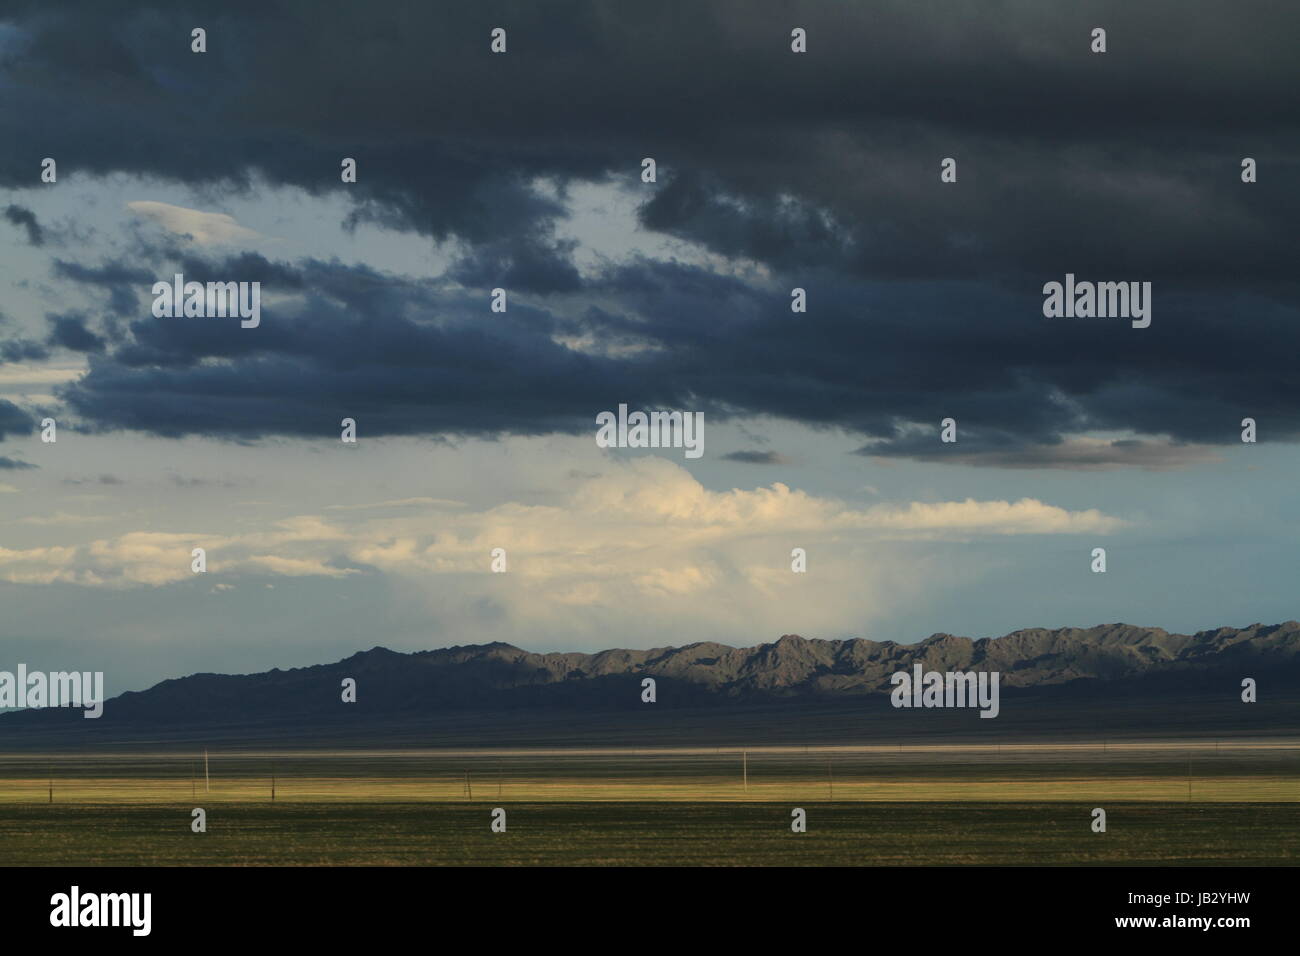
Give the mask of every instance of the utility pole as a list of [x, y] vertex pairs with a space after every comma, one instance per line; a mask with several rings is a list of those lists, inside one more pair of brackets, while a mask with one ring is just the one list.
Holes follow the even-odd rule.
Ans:
[[204, 750], [205, 778], [205, 793], [210, 792], [209, 764], [207, 747]]
[[276, 768], [275, 761], [271, 760], [271, 797], [273, 803], [276, 798]]
[[747, 793], [748, 788], [747, 783], [747, 752], [742, 750], [742, 759], [743, 775], [744, 789]]
[[830, 800], [833, 801], [833, 782], [832, 759], [830, 755], [828, 755], [827, 763], [828, 771], [828, 781]]

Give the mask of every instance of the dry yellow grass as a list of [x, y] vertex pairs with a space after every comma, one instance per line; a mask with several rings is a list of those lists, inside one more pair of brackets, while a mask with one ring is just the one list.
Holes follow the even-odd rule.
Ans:
[[139, 804], [184, 802], [200, 796], [209, 803], [270, 801], [273, 771], [277, 802], [440, 802], [496, 799], [519, 802], [710, 801], [1001, 802], [1105, 801], [1286, 803], [1300, 801], [1300, 741], [1279, 740], [1227, 745], [1212, 741], [1099, 744], [800, 748], [607, 750], [543, 750], [211, 752], [209, 788], [205, 787], [202, 754], [128, 753], [113, 755], [0, 755], [0, 804], [49, 802], [51, 785], [54, 803]]

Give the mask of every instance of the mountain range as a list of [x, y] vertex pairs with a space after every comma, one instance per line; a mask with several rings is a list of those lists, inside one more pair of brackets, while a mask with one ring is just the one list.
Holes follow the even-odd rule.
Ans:
[[[86, 720], [74, 709], [27, 710], [0, 716], [0, 749], [132, 741], [179, 741], [217, 736], [244, 741], [336, 742], [341, 739], [467, 744], [524, 737], [533, 742], [653, 739], [655, 734], [705, 741], [743, 726], [779, 724], [824, 740], [854, 737], [853, 717], [862, 716], [855, 737], [884, 733], [1067, 733], [1077, 712], [1091, 708], [1093, 723], [1175, 733], [1192, 728], [1284, 733], [1300, 723], [1300, 621], [1219, 628], [1189, 635], [1127, 625], [1025, 630], [978, 640], [939, 633], [913, 645], [865, 640], [812, 640], [788, 634], [773, 642], [738, 648], [712, 642], [641, 650], [614, 649], [593, 653], [534, 653], [501, 642], [401, 653], [378, 646], [334, 663], [245, 675], [193, 674], [109, 699], [99, 720]], [[921, 715], [895, 711], [888, 730], [890, 675], [919, 663], [928, 671], [999, 671], [1004, 702], [1002, 719], [970, 722], [971, 712]], [[1252, 707], [1239, 700], [1244, 677], [1260, 682], [1260, 702]], [[655, 705], [642, 702], [642, 680], [656, 680]], [[348, 677], [356, 682], [356, 703], [343, 701], [342, 686]]]

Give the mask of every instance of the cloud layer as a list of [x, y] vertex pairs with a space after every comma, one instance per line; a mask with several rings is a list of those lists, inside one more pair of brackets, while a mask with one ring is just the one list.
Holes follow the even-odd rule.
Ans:
[[[245, 438], [327, 434], [348, 414], [369, 434], [492, 435], [582, 431], [617, 402], [703, 410], [715, 418], [765, 416], [844, 430], [871, 454], [1010, 467], [1165, 467], [1211, 457], [1188, 447], [1236, 443], [1242, 416], [1257, 418], [1261, 442], [1300, 439], [1299, 321], [1291, 237], [1300, 205], [1295, 179], [1300, 68], [1290, 49], [1300, 13], [1272, 8], [1257, 17], [1230, 3], [1204, 5], [1189, 19], [1175, 3], [1087, 5], [1047, 18], [1029, 1], [990, 12], [943, 3], [667, 3], [610, 14], [603, 2], [412, 5], [384, 16], [347, 4], [307, 17], [296, 4], [228, 3], [221, 12], [133, 3], [9, 4], [0, 61], [10, 120], [26, 136], [0, 138], [0, 185], [30, 190], [36, 177], [27, 142], [61, 160], [64, 177], [126, 175], [228, 195], [295, 190], [348, 197], [347, 227], [367, 224], [444, 245], [453, 261], [436, 276], [397, 275], [338, 261], [268, 259], [255, 252], [213, 248], [254, 238], [226, 214], [123, 196], [166, 229], [125, 259], [55, 258], [52, 277], [96, 304], [83, 312], [51, 311], [47, 346], [17, 336], [0, 342], [0, 358], [53, 348], [90, 354], [89, 373], [61, 395], [89, 427]], [[148, 317], [148, 286], [176, 270], [198, 280], [262, 281], [267, 300], [260, 329]], [[1040, 287], [1069, 271], [1088, 278], [1154, 282], [1153, 327], [1137, 332], [1120, 321], [1043, 319]], [[646, 236], [672, 239], [691, 252], [677, 261], [634, 255], [579, 266], [603, 247], [598, 225], [571, 230], [572, 189], [605, 187]], [[29, 203], [8, 217], [37, 243], [39, 222]], [[958, 418], [960, 444], [938, 448], [938, 421]], [[508, 27], [509, 53], [488, 53], [487, 28]], [[1089, 30], [1108, 28], [1110, 53], [1088, 53]], [[189, 52], [188, 30], [206, 24], [209, 53]], [[488, 312], [489, 289], [508, 288], [510, 312]], [[789, 52], [791, 26], [808, 29], [809, 53]], [[660, 182], [640, 183], [640, 159], [658, 159]], [[939, 160], [958, 159], [958, 183], [939, 182]], [[339, 182], [341, 158], [358, 159], [358, 183]], [[1240, 182], [1240, 160], [1259, 160], [1259, 183]], [[807, 289], [808, 313], [790, 313], [790, 289]], [[1096, 431], [1130, 436], [1096, 444]]]

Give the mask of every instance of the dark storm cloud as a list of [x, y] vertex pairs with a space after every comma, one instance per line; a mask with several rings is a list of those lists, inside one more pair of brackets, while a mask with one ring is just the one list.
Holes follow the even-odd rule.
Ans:
[[53, 273], [56, 277], [79, 284], [86, 288], [98, 290], [104, 294], [105, 318], [104, 325], [113, 331], [117, 324], [117, 316], [131, 315], [137, 310], [138, 304], [137, 298], [142, 288], [147, 290], [158, 277], [134, 264], [130, 265], [115, 262], [94, 266], [56, 258], [53, 262]]
[[15, 204], [10, 204], [5, 209], [3, 215], [8, 222], [25, 229], [30, 245], [39, 247], [44, 244], [43, 232], [35, 214], [32, 210]]
[[[635, 407], [703, 409], [715, 420], [739, 414], [784, 416], [869, 437], [864, 453], [952, 460], [982, 452], [1008, 466], [1021, 466], [1028, 446], [1059, 446], [1070, 433], [1131, 428], [1185, 442], [1236, 442], [1243, 415], [1269, 422], [1270, 439], [1300, 438], [1300, 381], [1291, 371], [1300, 333], [1285, 307], [1266, 300], [1207, 301], [1193, 285], [1165, 293], [1167, 316], [1141, 331], [1118, 319], [1045, 320], [1037, 296], [1017, 296], [974, 283], [875, 283], [823, 277], [810, 286], [810, 313], [791, 314], [783, 285], [760, 286], [679, 263], [641, 262], [615, 267], [588, 282], [581, 295], [619, 301], [624, 311], [570, 308], [565, 296], [513, 300], [506, 313], [490, 313], [487, 292], [378, 274], [369, 268], [306, 260], [289, 270], [282, 301], [264, 307], [261, 327], [242, 330], [235, 319], [141, 317], [62, 394], [77, 413], [105, 428], [135, 428], [164, 435], [207, 434], [241, 437], [335, 434], [341, 417], [356, 417], [368, 434], [534, 434], [591, 430], [596, 412], [627, 402]], [[942, 417], [958, 419], [960, 442], [947, 459], [935, 454], [935, 431]], [[209, 262], [194, 274], [237, 276], [233, 261], [257, 265], [259, 259]], [[1237, 343], [1264, 338], [1290, 343], [1260, 352]], [[1124, 460], [1151, 460], [1117, 444], [1111, 454]], [[1253, 386], [1244, 392], [1238, 363], [1249, 363]], [[1207, 352], [1222, 356], [1216, 370], [1202, 358]], [[1094, 448], [1076, 464], [1107, 456]]]
[[81, 282], [113, 288], [151, 284], [154, 278], [150, 272], [139, 267], [113, 262], [99, 266], [89, 266], [79, 263], [57, 259], [53, 263], [54, 274], [58, 277], [77, 282]]
[[740, 450], [722, 455], [723, 460], [754, 464], [789, 464], [790, 458], [774, 451], [758, 450]]
[[[125, 172], [245, 190], [261, 179], [310, 191], [345, 190], [354, 203], [350, 219], [462, 242], [465, 251], [442, 280], [419, 283], [329, 262], [209, 261], [176, 251], [166, 262], [56, 263], [56, 276], [103, 292], [120, 315], [145, 315], [146, 288], [179, 264], [188, 278], [259, 280], [289, 297], [266, 305], [259, 330], [208, 320], [126, 320], [65, 397], [88, 421], [167, 434], [330, 434], [342, 415], [367, 415], [370, 433], [488, 434], [586, 430], [595, 412], [625, 401], [730, 415], [768, 414], [865, 436], [864, 454], [932, 457], [938, 420], [959, 419], [961, 455], [1009, 466], [1136, 455], [1130, 446], [1082, 449], [1066, 440], [1085, 429], [1127, 431], [1192, 443], [1234, 441], [1243, 415], [1269, 422], [1262, 439], [1300, 438], [1294, 235], [1300, 90], [1300, 12], [1286, 5], [1149, 3], [1037, 4], [702, 2], [618, 6], [597, 2], [372, 5], [96, 3], [8, 5], [19, 34], [0, 52], [8, 95], [0, 117], [25, 135], [0, 137], [0, 184], [30, 186], [36, 175], [28, 154], [63, 156], [60, 171]], [[582, 280], [555, 229], [570, 182], [620, 181], [642, 198], [642, 226], [764, 264], [774, 279], [761, 283], [676, 264], [634, 262]], [[1153, 327], [1134, 331], [1118, 320], [1042, 318], [1040, 286], [1069, 271], [1083, 278], [1155, 282]], [[510, 312], [487, 314], [485, 290], [509, 288]], [[509, 53], [492, 56], [486, 32], [499, 24], [509, 29]], [[209, 54], [189, 53], [189, 28], [207, 27]], [[808, 29], [809, 54], [789, 53], [790, 27]], [[358, 158], [359, 183], [339, 183], [341, 157]], [[660, 182], [639, 183], [641, 157], [659, 160]], [[1111, 52], [1090, 54], [1089, 31], [1105, 26]], [[1260, 161], [1259, 183], [1240, 183], [1241, 157]], [[939, 159], [958, 159], [958, 183], [939, 183]], [[808, 313], [789, 312], [791, 287], [808, 290]]]
[[38, 467], [27, 462], [4, 456], [0, 456], [0, 470], [21, 470], [34, 469]]
[[35, 425], [34, 421], [28, 413], [7, 400], [0, 399], [0, 441], [4, 440], [9, 434], [28, 434], [34, 429]]
[[[227, 276], [265, 281], [264, 292], [291, 293], [277, 305], [264, 304], [262, 325], [256, 330], [240, 328], [238, 320], [142, 318], [128, 324], [126, 338], [102, 357], [91, 357], [88, 375], [62, 392], [72, 407], [102, 427], [136, 428], [165, 435], [199, 433], [246, 437], [274, 434], [316, 435], [337, 433], [341, 417], [356, 417], [367, 434], [532, 434], [578, 430], [594, 420], [593, 401], [617, 403], [623, 364], [580, 354], [556, 344], [554, 335], [583, 326], [518, 300], [505, 313], [490, 314], [488, 294], [381, 275], [367, 268], [308, 260], [291, 269], [252, 255], [219, 262], [188, 262], [186, 277]], [[672, 399], [669, 387], [648, 386], [645, 394]]]
[[49, 357], [49, 349], [40, 343], [21, 338], [0, 341], [0, 362], [21, 362], [42, 360]]
[[[641, 156], [654, 155], [670, 174], [644, 217], [657, 228], [786, 264], [840, 254], [847, 266], [872, 274], [966, 275], [1055, 267], [1062, 251], [1081, 270], [1135, 257], [1157, 271], [1276, 274], [1289, 257], [1267, 241], [1295, 221], [1295, 190], [1277, 188], [1295, 168], [1295, 116], [1300, 114], [1300, 68], [1292, 54], [1300, 13], [1274, 4], [1204, 3], [1192, 19], [1178, 3], [1082, 3], [1044, 17], [1039, 3], [1011, 3], [992, 9], [946, 3], [696, 2], [610, 7], [592, 2], [391, 5], [284, 3], [197, 5], [99, 2], [63, 5], [58, 14], [20, 2], [11, 16], [27, 40], [7, 54], [8, 73], [24, 90], [11, 112], [44, 142], [43, 155], [76, 155], [75, 169], [150, 173], [187, 182], [249, 183], [253, 173], [315, 191], [348, 188], [361, 218], [478, 243], [524, 237], [545, 243], [560, 204], [529, 189], [530, 178], [613, 176], [636, 182]], [[1242, 154], [1259, 157], [1265, 170], [1256, 190], [1241, 189], [1236, 170]], [[0, 174], [14, 184], [29, 183], [15, 140]], [[488, 24], [506, 24], [511, 34], [507, 55], [488, 52]], [[1110, 31], [1111, 53], [1089, 53], [1088, 31], [1099, 23]], [[938, 160], [959, 159], [959, 185], [939, 189]], [[341, 156], [358, 158], [359, 182], [344, 188], [337, 175]], [[189, 27], [207, 24], [209, 53], [189, 52]], [[810, 53], [789, 53], [789, 29], [808, 29]], [[813, 211], [790, 207], [784, 197], [802, 199]]]
[[87, 318], [81, 314], [48, 315], [47, 318], [52, 328], [48, 341], [52, 345], [56, 345], [74, 351], [92, 353], [99, 353], [105, 351], [105, 340], [87, 328]]
[[520, 240], [499, 240], [480, 244], [454, 264], [448, 274], [449, 278], [469, 286], [506, 288], [512, 290], [543, 293], [576, 291], [581, 285], [578, 272], [569, 258], [576, 241], [546, 244], [533, 237], [526, 237]]

